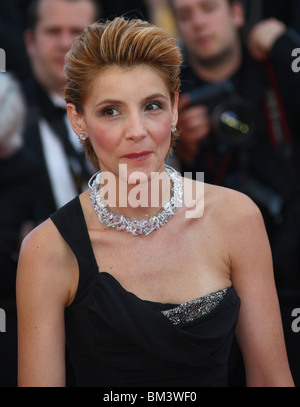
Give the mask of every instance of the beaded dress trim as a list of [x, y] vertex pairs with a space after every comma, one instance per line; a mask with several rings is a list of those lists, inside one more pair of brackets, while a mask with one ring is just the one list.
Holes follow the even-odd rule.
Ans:
[[168, 310], [161, 311], [164, 316], [168, 318], [173, 325], [177, 325], [191, 322], [210, 313], [213, 309], [217, 307], [221, 301], [222, 301], [229, 289], [230, 288], [226, 288], [226, 289], [215, 292], [185, 303]]

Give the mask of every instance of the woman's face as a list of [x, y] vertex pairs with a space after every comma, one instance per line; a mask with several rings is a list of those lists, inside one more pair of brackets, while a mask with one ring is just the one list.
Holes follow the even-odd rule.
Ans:
[[126, 69], [115, 67], [109, 67], [99, 73], [94, 82], [92, 91], [84, 105], [84, 112], [82, 116], [82, 129], [90, 139], [95, 152], [98, 158], [101, 171], [108, 171], [117, 176], [119, 175], [119, 164], [127, 164], [127, 176], [136, 171], [145, 173], [148, 180], [152, 172], [160, 172], [164, 170], [164, 160], [169, 150], [171, 135], [171, 127], [177, 123], [177, 96], [172, 104], [169, 90], [161, 75], [153, 68], [147, 65], [140, 65], [134, 68]]

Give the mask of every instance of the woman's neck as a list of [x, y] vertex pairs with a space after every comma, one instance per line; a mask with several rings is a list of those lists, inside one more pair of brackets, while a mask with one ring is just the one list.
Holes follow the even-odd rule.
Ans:
[[172, 184], [170, 178], [166, 172], [155, 173], [150, 180], [133, 184], [128, 184], [127, 181], [121, 180], [120, 178], [116, 179], [116, 183], [111, 185], [111, 189], [108, 184], [100, 189], [100, 191], [109, 207], [112, 212], [122, 215], [131, 219], [146, 220], [152, 216], [156, 216], [161, 209], [171, 198], [171, 190]]

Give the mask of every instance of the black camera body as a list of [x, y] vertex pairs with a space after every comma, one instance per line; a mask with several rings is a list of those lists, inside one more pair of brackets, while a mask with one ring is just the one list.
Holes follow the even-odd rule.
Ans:
[[[222, 151], [247, 151], [255, 145], [260, 130], [258, 109], [254, 103], [240, 97], [231, 81], [227, 81], [217, 84], [210, 84], [194, 89], [188, 93], [190, 102], [188, 106], [205, 105], [208, 109], [212, 127], [212, 135], [207, 138], [206, 142], [217, 144], [220, 151], [220, 144]], [[243, 161], [243, 166], [239, 171], [226, 175], [224, 181], [225, 186], [239, 191], [251, 197], [259, 206], [263, 212], [265, 219], [272, 219], [273, 224], [280, 224], [282, 221], [282, 215], [285, 202], [283, 198], [275, 191], [258, 180], [249, 175], [247, 169], [247, 161], [242, 153]]]
[[258, 114], [257, 109], [254, 103], [238, 96], [235, 88], [231, 80], [216, 84], [206, 84], [187, 93], [190, 100], [189, 106], [204, 105], [207, 107], [210, 116], [213, 134], [217, 137], [217, 141], [221, 142], [230, 148], [241, 148], [250, 147], [255, 142], [255, 138], [257, 127], [257, 120]]

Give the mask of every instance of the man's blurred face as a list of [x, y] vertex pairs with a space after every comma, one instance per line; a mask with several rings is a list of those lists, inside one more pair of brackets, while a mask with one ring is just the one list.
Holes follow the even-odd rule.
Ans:
[[43, 0], [39, 5], [38, 12], [39, 18], [35, 29], [33, 33], [27, 33], [26, 40], [27, 51], [31, 60], [34, 73], [40, 82], [50, 91], [55, 91], [65, 85], [65, 76], [63, 70], [65, 53], [70, 49], [73, 39], [84, 30], [84, 28], [94, 21], [96, 11], [94, 6], [91, 2], [83, 0], [76, 2], [71, 2], [59, 0]]
[[238, 30], [243, 24], [243, 14], [241, 5], [237, 3], [232, 5], [226, 0], [173, 0], [174, 8], [179, 31], [182, 39], [189, 53], [199, 60], [204, 62], [217, 58], [225, 52], [236, 45], [236, 42], [239, 41]]

